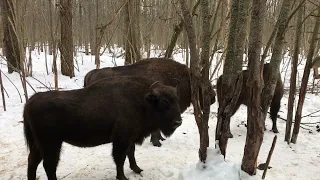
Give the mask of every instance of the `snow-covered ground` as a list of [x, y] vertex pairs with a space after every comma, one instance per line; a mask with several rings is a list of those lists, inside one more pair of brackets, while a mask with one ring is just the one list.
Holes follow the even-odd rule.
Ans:
[[[231, 123], [231, 128], [234, 138], [230, 139], [228, 144], [226, 161], [224, 161], [220, 153], [214, 149], [214, 138], [216, 122], [217, 102], [211, 106], [211, 112], [209, 124], [210, 146], [206, 170], [201, 170], [202, 164], [198, 162], [199, 135], [193, 115], [191, 106], [183, 115], [183, 123], [171, 137], [162, 142], [162, 148], [155, 147], [149, 142], [150, 138], [146, 139], [143, 145], [136, 147], [136, 157], [138, 165], [143, 169], [142, 176], [134, 174], [129, 167], [127, 159], [124, 166], [126, 176], [131, 180], [176, 180], [183, 177], [188, 180], [223, 179], [229, 180], [238, 179], [247, 179], [240, 169], [246, 135], [246, 107], [242, 106], [232, 118]], [[5, 60], [0, 60], [0, 67], [3, 73], [4, 86], [8, 94], [6, 97], [7, 111], [3, 112], [2, 97], [0, 99], [0, 179], [26, 179], [27, 159], [28, 154], [23, 135], [23, 124], [21, 123], [24, 98], [20, 79], [17, 73], [8, 74]], [[320, 179], [320, 133], [316, 131], [315, 123], [304, 127], [311, 130], [300, 129], [297, 145], [288, 145], [284, 141], [285, 121], [278, 119], [278, 125], [279, 131], [277, 144], [274, 151], [266, 179], [279, 180], [313, 180]], [[111, 143], [92, 148], [79, 148], [64, 143], [60, 161], [57, 171], [58, 179], [103, 179], [114, 180], [116, 176], [116, 168], [111, 155]], [[31, 77], [26, 78], [36, 91], [46, 91], [45, 87], [38, 80], [50, 87], [54, 87], [53, 75], [51, 71], [52, 56], [48, 56], [50, 74], [46, 76], [44, 53], [32, 52], [33, 62], [33, 76], [36, 80]], [[84, 75], [89, 71], [95, 68], [93, 56], [87, 56], [79, 52], [75, 58], [78, 63], [77, 67], [79, 71], [75, 70], [76, 77], [71, 79], [59, 74], [59, 87], [65, 89], [73, 89], [82, 88]], [[267, 129], [258, 159], [258, 164], [265, 162], [275, 133], [270, 132], [271, 120], [267, 118]], [[307, 94], [303, 110], [303, 116], [320, 109], [320, 96], [311, 94]], [[110, 54], [105, 53], [101, 58], [101, 67], [114, 66], [112, 59]], [[288, 92], [282, 100], [282, 106], [279, 114], [282, 118], [286, 118]], [[318, 122], [320, 112], [302, 119], [303, 123]], [[38, 168], [37, 174], [40, 179], [47, 179], [41, 162]], [[286, 77], [285, 88], [289, 88], [290, 70], [290, 65], [287, 72], [282, 72], [282, 78]], [[175, 54], [174, 59], [185, 64], [182, 54]], [[301, 79], [304, 67], [302, 64], [299, 68], [299, 79]], [[115, 59], [118, 65], [123, 65], [124, 59]], [[261, 178], [262, 171], [258, 170], [255, 179]], [[28, 92], [29, 98], [34, 92], [28, 85]], [[14, 87], [8, 79], [15, 83]], [[223, 73], [220, 68], [219, 75]], [[286, 62], [281, 67], [285, 68]], [[19, 94], [21, 94], [22, 103]], [[153, 57], [158, 55], [152, 54]]]

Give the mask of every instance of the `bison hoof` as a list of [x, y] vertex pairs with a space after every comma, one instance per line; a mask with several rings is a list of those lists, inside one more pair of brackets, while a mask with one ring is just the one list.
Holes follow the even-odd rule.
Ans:
[[228, 138], [233, 138], [233, 135], [230, 133], [228, 133]]
[[117, 180], [130, 180], [124, 176], [117, 176]]
[[130, 166], [131, 170], [133, 170], [135, 173], [140, 174], [143, 170], [136, 165], [134, 166]]
[[164, 138], [160, 135], [159, 138], [162, 142], [163, 141], [166, 139]]
[[153, 145], [154, 146], [159, 147], [163, 146], [162, 145], [159, 140], [155, 141], [151, 141]]

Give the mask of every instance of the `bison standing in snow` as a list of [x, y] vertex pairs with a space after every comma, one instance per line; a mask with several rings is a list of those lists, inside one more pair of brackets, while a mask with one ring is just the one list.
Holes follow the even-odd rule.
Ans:
[[[190, 106], [191, 100], [190, 69], [185, 65], [168, 58], [149, 58], [140, 60], [133, 64], [124, 66], [112, 67], [108, 67], [100, 69], [93, 69], [87, 73], [84, 79], [84, 87], [85, 87], [99, 80], [107, 77], [116, 76], [144, 76], [152, 79], [156, 81], [159, 81], [166, 85], [175, 86], [179, 81], [179, 85], [178, 89], [180, 98], [179, 102], [180, 108], [182, 113]], [[159, 129], [151, 134], [151, 141], [154, 146], [161, 147], [160, 139], [165, 140], [162, 138]], [[211, 89], [211, 104], [215, 103], [215, 92], [213, 89], [211, 84], [207, 84]], [[202, 97], [200, 92], [200, 94], [200, 100]]]
[[[281, 104], [281, 100], [283, 96], [284, 90], [283, 81], [282, 83], [280, 71], [279, 73], [278, 71], [278, 78], [273, 98], [270, 107], [270, 116], [272, 120], [273, 124], [272, 126], [272, 130], [275, 134], [279, 132], [277, 128], [277, 116], [280, 109]], [[246, 107], [248, 102], [247, 102], [249, 94], [248, 95], [246, 83], [249, 77], [249, 73], [247, 69], [242, 71], [243, 75], [243, 80], [241, 92], [239, 96], [239, 98], [234, 109], [232, 113], [233, 116], [239, 108], [241, 104], [246, 105]], [[222, 87], [222, 77], [221, 75], [218, 79], [217, 84], [217, 95], [219, 104], [221, 103], [224, 96], [221, 89]], [[265, 85], [266, 84], [269, 78], [270, 63], [265, 63], [267, 64], [264, 64], [263, 77]], [[234, 137], [230, 132], [229, 137]]]
[[35, 180], [37, 167], [42, 160], [48, 180], [57, 180], [56, 171], [59, 159], [62, 143], [65, 142], [78, 147], [92, 147], [108, 143], [113, 143], [112, 155], [116, 165], [117, 175], [117, 179], [122, 180], [127, 180], [124, 174], [123, 166], [127, 155], [129, 160], [131, 169], [136, 173], [143, 171], [137, 165], [135, 158], [135, 144], [142, 144], [145, 137], [149, 136], [151, 132], [160, 129], [165, 136], [169, 137], [180, 126], [182, 122], [177, 88], [164, 85], [160, 82], [154, 82], [153, 80], [142, 77], [124, 77], [113, 77], [106, 80], [102, 80], [87, 87], [82, 89], [63, 91], [56, 91], [40, 92], [35, 94], [26, 102], [23, 113], [24, 123], [24, 133], [27, 144], [30, 151], [28, 159], [28, 180]]

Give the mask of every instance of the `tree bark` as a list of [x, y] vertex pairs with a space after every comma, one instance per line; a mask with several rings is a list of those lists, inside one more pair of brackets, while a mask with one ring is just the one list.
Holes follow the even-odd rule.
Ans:
[[4, 54], [6, 57], [7, 61], [8, 73], [10, 74], [14, 72], [20, 72], [21, 70], [21, 64], [19, 44], [17, 31], [14, 18], [16, 16], [12, 0], [0, 0], [2, 13], [2, 18], [4, 29], [3, 34], [4, 32], [4, 40], [3, 38], [4, 44]]
[[[201, 76], [200, 71], [200, 64], [199, 57], [197, 52], [196, 43], [196, 36], [193, 22], [192, 17], [187, 7], [185, 0], [179, 0], [183, 16], [184, 22], [184, 26], [188, 36], [188, 38], [190, 49], [190, 54], [191, 82], [191, 97], [194, 110], [195, 119], [197, 124], [200, 136], [201, 136], [202, 124], [203, 115], [202, 114], [199, 101], [199, 84]], [[200, 148], [199, 153], [199, 158], [203, 163], [205, 160], [205, 154], [203, 154]], [[201, 143], [200, 146], [201, 148]]]
[[137, 33], [138, 29], [135, 29], [136, 23], [138, 23], [138, 18], [135, 16], [139, 16], [139, 14], [137, 14], [136, 7], [140, 4], [140, 0], [131, 0], [126, 3], [125, 8], [125, 17], [124, 15], [125, 21], [125, 31], [124, 35], [125, 49], [125, 65], [131, 64], [138, 60], [142, 59], [141, 58], [138, 40], [138, 34], [140, 33]]
[[60, 58], [61, 60], [61, 70], [62, 74], [70, 77], [70, 78], [75, 76], [74, 72], [73, 53], [73, 41], [72, 22], [72, 0], [60, 0], [60, 13], [61, 33], [61, 44], [60, 42], [59, 47], [61, 54]]
[[[165, 57], [169, 58], [171, 57], [175, 46], [178, 38], [183, 30], [183, 22], [181, 19], [181, 22], [177, 25], [174, 26], [174, 30], [169, 44], [166, 50]], [[198, 0], [196, 4], [194, 6], [192, 10], [192, 18], [195, 14], [195, 10], [196, 11], [200, 3], [200, 0]]]
[[309, 77], [311, 66], [312, 68], [312, 61], [314, 54], [314, 52], [318, 38], [318, 34], [320, 25], [320, 4], [319, 2], [317, 17], [316, 15], [316, 20], [312, 36], [310, 40], [310, 45], [306, 63], [300, 89], [299, 96], [298, 104], [295, 117], [295, 122], [291, 140], [292, 143], [296, 143], [299, 132], [300, 127], [302, 110], [305, 97], [306, 93], [307, 85]]
[[[53, 7], [52, 9], [52, 3], [54, 3], [50, 0], [48, 0], [49, 8], [49, 21], [50, 31], [54, 31], [53, 28], [54, 30], [53, 25], [53, 18], [52, 11]], [[54, 46], [53, 38], [51, 38], [53, 37], [49, 38], [49, 47], [48, 45], [49, 51], [49, 55], [52, 55], [53, 54], [53, 50]]]
[[239, 74], [242, 70], [242, 64], [243, 58], [245, 37], [247, 31], [246, 26], [247, 21], [248, 17], [248, 7], [250, 1], [232, 0], [231, 17], [229, 29], [229, 34], [228, 45], [225, 63], [223, 71], [222, 82], [222, 86], [221, 90], [224, 95], [223, 100], [219, 103], [216, 139], [219, 140], [219, 146], [222, 153], [225, 156], [227, 144], [230, 132], [230, 121], [231, 113], [234, 109], [228, 109], [229, 107], [232, 108], [235, 106], [229, 102], [237, 102], [241, 90], [241, 86], [239, 92], [235, 92], [235, 88], [239, 86], [240, 81]]
[[296, 88], [296, 84], [297, 68], [301, 42], [302, 32], [302, 18], [304, 10], [304, 6], [301, 6], [299, 10], [296, 25], [296, 32], [295, 43], [292, 61], [291, 70], [290, 86], [290, 90], [288, 100], [288, 107], [287, 118], [285, 134], [285, 139], [288, 143], [289, 145], [290, 141], [290, 138], [292, 125], [293, 113], [294, 104], [295, 98]]
[[209, 4], [208, 0], [200, 0], [201, 9], [202, 13], [202, 38], [201, 43], [202, 41], [201, 56], [201, 65], [202, 69], [201, 74], [201, 79], [200, 84], [202, 91], [202, 98], [204, 98], [199, 100], [203, 102], [203, 104], [202, 125], [201, 129], [200, 138], [200, 159], [201, 161], [205, 161], [207, 157], [207, 147], [209, 147], [208, 123], [209, 118], [211, 101], [210, 92], [212, 88], [210, 83], [209, 76], [209, 72], [210, 66], [209, 61], [211, 33], [209, 27], [208, 29], [208, 25], [210, 28], [210, 22], [211, 16], [209, 12]]
[[173, 33], [171, 38], [170, 43], [167, 48], [166, 50], [165, 57], [170, 58], [172, 55], [174, 48], [176, 44], [176, 42], [179, 36], [183, 29], [183, 21], [182, 21], [177, 25], [175, 25]]
[[260, 149], [263, 140], [264, 132], [264, 122], [261, 117], [261, 111], [260, 107], [261, 101], [261, 87], [260, 64], [260, 56], [262, 44], [262, 33], [265, 13], [266, 7], [266, 0], [256, 0], [253, 4], [251, 16], [250, 33], [249, 38], [248, 61], [249, 76], [247, 84], [248, 88], [249, 96], [247, 108], [247, 131], [246, 142], [244, 150], [244, 155], [242, 161], [241, 169], [246, 172], [250, 175], [254, 175], [256, 172], [256, 163]]
[[[274, 45], [273, 50], [272, 56], [270, 61], [270, 65], [269, 78], [267, 82], [262, 91], [261, 100], [262, 115], [263, 121], [265, 121], [268, 109], [270, 107], [271, 101], [272, 100], [278, 78], [279, 69], [281, 61], [282, 52], [285, 38], [286, 26], [291, 5], [292, 1], [290, 0], [284, 0], [282, 4], [278, 21], [278, 28]], [[261, 74], [263, 73], [262, 71]]]

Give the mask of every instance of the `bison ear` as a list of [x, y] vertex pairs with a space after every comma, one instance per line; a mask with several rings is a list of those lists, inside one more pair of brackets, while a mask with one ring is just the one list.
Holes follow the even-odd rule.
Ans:
[[145, 100], [148, 102], [153, 105], [157, 105], [159, 102], [159, 96], [156, 95], [151, 93], [149, 93], [145, 96]]

